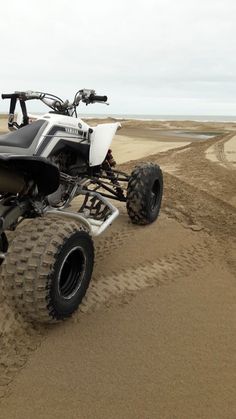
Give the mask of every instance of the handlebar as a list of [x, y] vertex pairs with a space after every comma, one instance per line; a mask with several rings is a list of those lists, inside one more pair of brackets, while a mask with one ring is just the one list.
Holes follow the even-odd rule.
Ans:
[[[76, 108], [79, 104], [81, 102], [85, 103], [86, 105], [95, 103], [95, 102], [107, 104], [107, 96], [96, 95], [95, 90], [91, 89], [82, 89], [77, 92], [72, 103], [70, 104], [68, 100], [64, 101], [60, 98], [54, 95], [46, 93], [34, 91], [16, 91], [13, 93], [6, 93], [1, 95], [2, 99], [10, 99], [10, 103], [9, 118], [8, 125], [9, 129], [18, 128], [25, 125], [27, 125], [29, 120], [28, 116], [25, 102], [29, 100], [36, 99], [40, 100], [46, 105], [55, 111], [65, 115], [73, 116], [73, 115], [77, 116]], [[14, 113], [17, 101], [19, 100], [23, 116], [23, 123], [19, 126], [14, 120]]]
[[[60, 98], [54, 95], [46, 93], [34, 91], [16, 91], [13, 93], [6, 93], [1, 95], [2, 99], [10, 99], [10, 107], [8, 121], [8, 126], [10, 130], [17, 129], [21, 128], [29, 123], [29, 118], [27, 113], [26, 104], [25, 102], [29, 100], [36, 99], [40, 100], [46, 105], [55, 111], [65, 115], [71, 116], [75, 115], [77, 117], [76, 107], [77, 107], [81, 101], [87, 105], [95, 103], [95, 102], [107, 104], [107, 96], [101, 96], [96, 94], [95, 90], [91, 89], [83, 89], [78, 91], [75, 95], [73, 102], [70, 104], [68, 100], [64, 101]], [[23, 118], [21, 125], [14, 121], [14, 114], [17, 101], [18, 99], [19, 101], [22, 112]]]
[[83, 89], [76, 93], [73, 104], [68, 101], [63, 102], [63, 100], [56, 96], [46, 93], [30, 91], [24, 91], [20, 92], [17, 91], [13, 93], [9, 94], [1, 94], [2, 99], [20, 99], [21, 101], [25, 101], [34, 99], [38, 99], [43, 101], [46, 105], [50, 106], [48, 100], [53, 102], [53, 106], [57, 106], [61, 109], [66, 107], [67, 104], [69, 108], [71, 108], [78, 105], [80, 101], [81, 101], [87, 104], [97, 102], [103, 102], [103, 103], [107, 102], [107, 96], [96, 95], [94, 90], [87, 89]]

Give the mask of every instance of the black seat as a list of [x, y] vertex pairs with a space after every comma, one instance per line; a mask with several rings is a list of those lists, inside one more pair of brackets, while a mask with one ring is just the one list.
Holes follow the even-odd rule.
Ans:
[[0, 146], [25, 148], [26, 149], [30, 147], [33, 141], [40, 129], [46, 121], [42, 120], [38, 120], [30, 124], [23, 127], [18, 130], [2, 135], [0, 135]]

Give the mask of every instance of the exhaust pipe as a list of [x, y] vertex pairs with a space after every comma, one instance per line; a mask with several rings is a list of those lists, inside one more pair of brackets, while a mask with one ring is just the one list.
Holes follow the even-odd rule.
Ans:
[[0, 193], [8, 193], [17, 194], [23, 192], [27, 185], [23, 176], [17, 173], [12, 172], [12, 170], [8, 168], [0, 167]]

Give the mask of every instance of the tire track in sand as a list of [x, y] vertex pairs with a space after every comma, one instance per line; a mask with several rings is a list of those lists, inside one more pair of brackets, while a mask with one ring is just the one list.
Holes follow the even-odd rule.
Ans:
[[[126, 303], [139, 291], [146, 287], [161, 286], [170, 282], [174, 282], [180, 279], [190, 271], [196, 271], [200, 268], [208, 264], [212, 264], [212, 257], [213, 251], [207, 242], [202, 241], [201, 243], [190, 246], [192, 247], [182, 248], [180, 252], [171, 252], [160, 258], [158, 258], [154, 261], [145, 261], [136, 265], [117, 271], [111, 270], [109, 274], [104, 276], [104, 272], [99, 272], [95, 275], [88, 291], [80, 306], [80, 312], [85, 313], [92, 312], [97, 310], [102, 306], [110, 307], [119, 299], [119, 303]], [[79, 320], [80, 314], [78, 312], [73, 315], [74, 322]]]
[[223, 139], [215, 143], [213, 147], [214, 149], [215, 155], [220, 164], [224, 165], [227, 168], [231, 169], [235, 169], [235, 166], [230, 160], [229, 161], [225, 152], [225, 145], [228, 140], [228, 138], [225, 139]]

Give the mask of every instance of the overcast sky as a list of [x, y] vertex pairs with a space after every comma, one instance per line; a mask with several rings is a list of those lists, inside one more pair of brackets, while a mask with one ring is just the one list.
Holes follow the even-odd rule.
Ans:
[[[110, 107], [99, 105], [83, 106], [79, 111], [88, 113], [171, 114], [185, 114], [199, 115], [203, 114], [236, 115], [236, 0], [230, 0], [100, 0], [12, 0], [2, 2], [0, 10], [1, 59], [0, 64], [0, 91], [9, 93], [15, 90], [35, 90], [53, 93], [65, 99], [71, 99], [76, 90], [84, 87], [96, 89], [97, 94], [108, 94]], [[5, 111], [9, 105], [1, 100], [0, 111]]]

